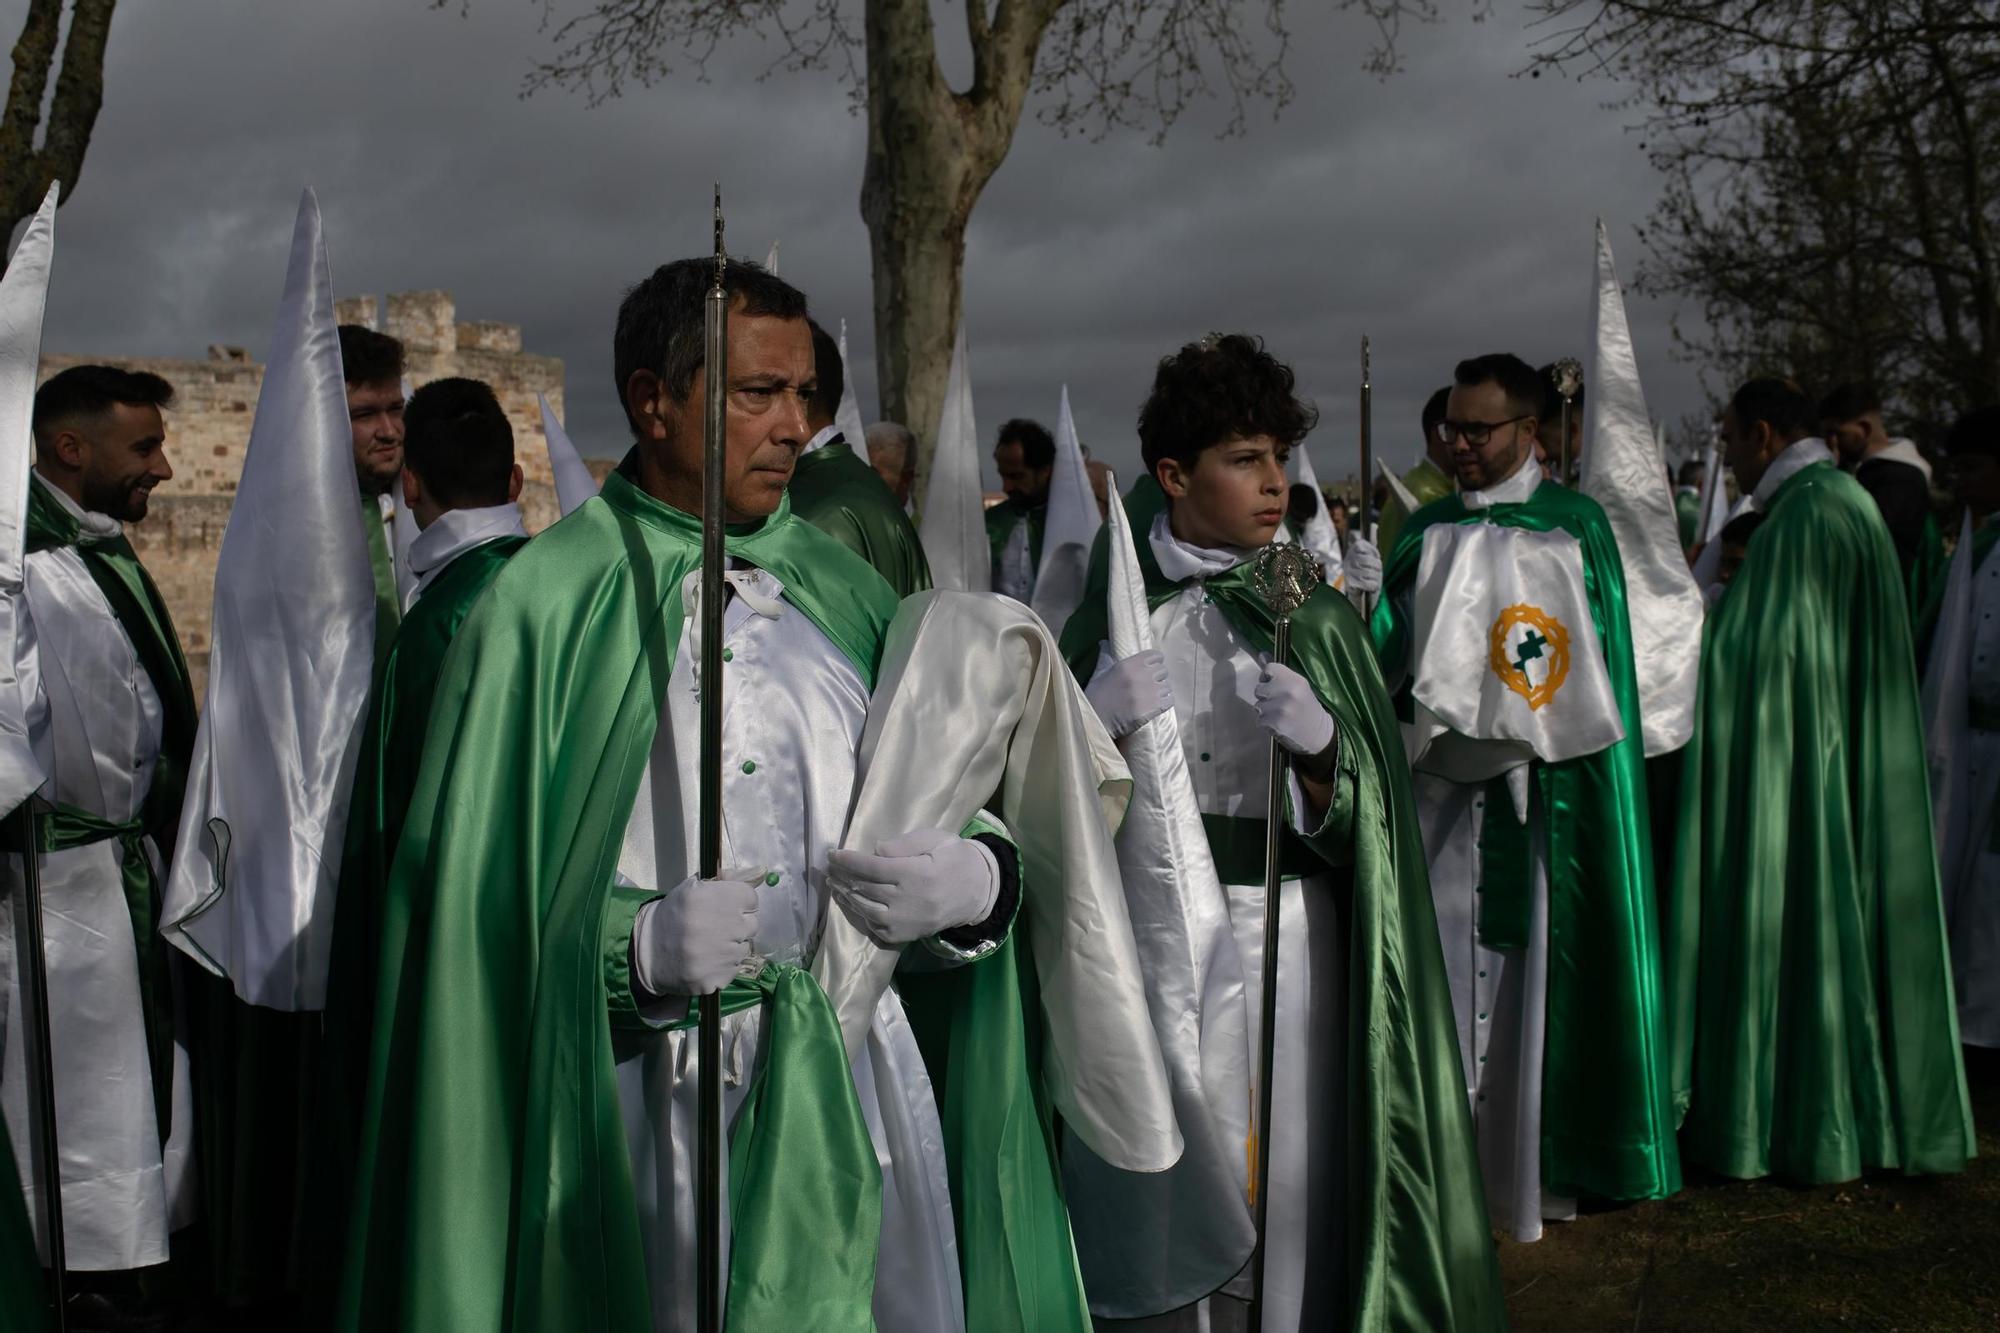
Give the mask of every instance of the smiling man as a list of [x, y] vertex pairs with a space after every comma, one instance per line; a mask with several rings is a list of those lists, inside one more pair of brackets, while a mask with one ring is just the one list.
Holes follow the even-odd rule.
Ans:
[[[122, 531], [145, 518], [153, 488], [171, 478], [162, 411], [174, 398], [169, 383], [151, 374], [88, 364], [67, 369], [43, 384], [34, 401], [35, 469], [27, 506], [25, 584], [46, 713], [32, 730], [54, 809], [41, 819], [44, 912], [67, 1254], [73, 1282], [107, 1324], [145, 1314], [143, 1285], [135, 1273], [167, 1262], [170, 1230], [190, 1217], [191, 1124], [186, 1056], [176, 1053], [176, 1004], [167, 950], [158, 936], [161, 870], [171, 854], [196, 718], [186, 669], [166, 607]], [[27, 1078], [22, 1051], [15, 922], [0, 930], [0, 1005], [11, 1031], [0, 1032], [0, 1096], [24, 1181], [30, 1181]], [[0, 903], [18, 903], [19, 857], [7, 855], [0, 873]]]
[[724, 988], [730, 1325], [924, 1333], [968, 1325], [937, 1108], [903, 1004], [886, 995], [852, 1064], [830, 1005], [809, 972], [829, 910], [860, 915], [876, 939], [921, 950], [932, 967], [983, 967], [1008, 934], [1019, 898], [1016, 856], [999, 836], [916, 827], [881, 843], [859, 883], [829, 871], [852, 805], [860, 738], [896, 596], [862, 558], [790, 512], [787, 494], [818, 385], [804, 295], [756, 266], [730, 264], [724, 501], [729, 529], [722, 724], [724, 872], [696, 877], [700, 692], [697, 661], [705, 365], [703, 319], [709, 260], [666, 264], [626, 295], [614, 338], [615, 379], [636, 443], [599, 494], [514, 556], [465, 620], [443, 663], [418, 776], [383, 903], [380, 999], [343, 1322], [345, 1328], [691, 1328], [695, 1285], [695, 1064], [689, 998]]
[[1493, 1223], [1518, 1241], [1538, 1239], [1544, 1219], [1570, 1217], [1581, 1194], [1615, 1201], [1661, 1197], [1680, 1188], [1661, 1037], [1653, 878], [1635, 675], [1620, 559], [1603, 509], [1581, 493], [1544, 479], [1536, 456], [1542, 379], [1520, 358], [1501, 353], [1460, 362], [1436, 436], [1449, 455], [1460, 491], [1417, 510], [1398, 539], [1372, 625], [1385, 676], [1414, 738], [1415, 789]]
[[403, 470], [405, 430], [404, 351], [400, 340], [359, 325], [339, 325], [338, 332], [364, 525], [377, 596], [377, 663], [383, 663], [401, 616], [401, 602], [388, 534], [389, 508], [387, 501]]

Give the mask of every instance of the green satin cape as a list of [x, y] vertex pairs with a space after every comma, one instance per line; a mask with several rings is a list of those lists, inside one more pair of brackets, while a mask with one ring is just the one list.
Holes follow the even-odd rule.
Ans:
[[825, 531], [876, 569], [901, 599], [931, 586], [928, 564], [914, 526], [876, 472], [841, 438], [799, 457], [788, 491], [794, 515]]
[[1038, 571], [1040, 566], [1047, 512], [1047, 503], [1031, 506], [1010, 498], [986, 509], [984, 517], [993, 565], [997, 571], [1001, 557], [1016, 526], [1025, 520], [1029, 528], [1029, 551], [1031, 566]]
[[[627, 1330], [649, 1326], [649, 1289], [614, 1077], [603, 940], [621, 840], [657, 726], [683, 619], [680, 585], [699, 562], [699, 521], [648, 497], [620, 472], [601, 491], [508, 563], [467, 618], [442, 667], [420, 769], [382, 904], [380, 975], [364, 1134], [339, 1323], [350, 1330]], [[844, 1143], [864, 1160], [804, 1154], [782, 1197], [736, 1207], [729, 1312], [733, 1329], [867, 1327], [876, 1237], [854, 1227], [880, 1183], [850, 1080], [817, 1106], [796, 1103], [825, 1090], [771, 1078], [759, 1094], [757, 1120], [768, 1134], [799, 1126], [817, 1144]], [[791, 599], [871, 681], [895, 600], [877, 574], [782, 505], [773, 517], [730, 534], [730, 552], [778, 576]], [[818, 1011], [838, 1048], [829, 1006], [809, 977], [793, 969], [772, 1012]]]
[[[1339, 771], [1329, 815], [1308, 846], [1344, 897], [1348, 936], [1346, 1070], [1345, 1331], [1504, 1329], [1505, 1317], [1424, 854], [1403, 746], [1366, 630], [1346, 599], [1323, 585], [1291, 620], [1292, 661], [1336, 721], [1340, 739]], [[1080, 680], [1088, 680], [1107, 634], [1107, 566], [1099, 561], [1063, 636], [1063, 654]], [[1247, 564], [1204, 584], [1209, 594], [1254, 650], [1270, 653], [1273, 618], [1250, 586]], [[1161, 574], [1149, 541], [1135, 542], [1150, 605], [1156, 608], [1181, 590]]]
[[1709, 622], [1702, 658], [1696, 730], [1686, 752], [1681, 824], [1666, 943], [1673, 1084], [1689, 1157], [1732, 1177], [1780, 1176], [1807, 1184], [1852, 1179], [1866, 1168], [1898, 1166], [1913, 1173], [1958, 1171], [1975, 1146], [1958, 1040], [1906, 599], [1896, 555], [1873, 501], [1850, 476], [1822, 463], [1788, 478], [1771, 499], [1740, 570]]
[[0, 1117], [0, 1311], [5, 1311], [9, 1333], [44, 1333], [55, 1326], [50, 1308], [49, 1284], [40, 1265], [31, 1220], [28, 1214], [4, 1117]]
[[[1624, 727], [1625, 739], [1591, 756], [1532, 767], [1547, 818], [1549, 896], [1546, 1048], [1543, 1067], [1542, 1152], [1543, 1184], [1554, 1193], [1627, 1200], [1663, 1197], [1679, 1190], [1681, 1178], [1669, 1098], [1656, 934], [1658, 926], [1641, 726], [1622, 567], [1609, 523], [1594, 499], [1545, 481], [1527, 501], [1473, 511], [1455, 493], [1423, 507], [1407, 522], [1389, 559], [1371, 628], [1384, 664], [1395, 675], [1407, 663], [1413, 629], [1402, 609], [1418, 569], [1425, 531], [1434, 524], [1483, 521], [1535, 531], [1562, 529], [1581, 541], [1586, 593]], [[1512, 938], [1483, 932], [1495, 947], [1522, 943], [1526, 918], [1526, 839], [1513, 820], [1491, 820], [1482, 843], [1491, 912], [1504, 897], [1515, 904]], [[1397, 707], [1411, 707], [1406, 686]]]
[[312, 1289], [330, 1294], [336, 1287], [346, 1216], [345, 1203], [358, 1156], [377, 978], [373, 969], [379, 955], [381, 897], [422, 757], [424, 736], [446, 651], [475, 602], [527, 538], [501, 537], [460, 553], [425, 587], [396, 630], [364, 725], [364, 750], [357, 763], [336, 913], [324, 1032], [322, 1093], [314, 1113], [319, 1127], [310, 1175], [317, 1240]]

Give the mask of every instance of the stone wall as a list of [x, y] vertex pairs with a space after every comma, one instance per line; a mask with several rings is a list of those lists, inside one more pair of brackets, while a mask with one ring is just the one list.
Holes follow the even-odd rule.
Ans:
[[[76, 363], [103, 363], [158, 373], [176, 387], [176, 404], [166, 415], [168, 458], [175, 476], [155, 490], [147, 520], [128, 529], [136, 550], [163, 591], [200, 689], [204, 685], [209, 647], [214, 570], [232, 499], [239, 483], [264, 370], [240, 348], [212, 344], [203, 359], [45, 356], [41, 369], [43, 379]], [[456, 374], [489, 382], [513, 425], [517, 460], [526, 475], [521, 504], [529, 531], [540, 531], [558, 516], [537, 396], [545, 394], [559, 418], [563, 412], [564, 367], [561, 359], [525, 352], [519, 326], [490, 322], [459, 322], [452, 296], [441, 290], [350, 298], [337, 303], [336, 319], [382, 330], [405, 342], [407, 378], [413, 387]], [[610, 464], [590, 460], [601, 477]]]

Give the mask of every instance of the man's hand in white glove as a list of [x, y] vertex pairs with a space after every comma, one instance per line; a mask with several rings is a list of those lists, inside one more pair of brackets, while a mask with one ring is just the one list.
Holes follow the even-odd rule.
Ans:
[[1274, 663], [1265, 667], [1255, 690], [1255, 704], [1261, 726], [1286, 749], [1300, 756], [1318, 756], [1334, 741], [1335, 721], [1322, 705], [1304, 677], [1290, 667]]
[[1085, 689], [1086, 696], [1114, 739], [1121, 739], [1174, 706], [1174, 699], [1163, 654], [1159, 649], [1147, 649], [1113, 664], [1098, 674]]
[[994, 912], [1002, 877], [994, 854], [979, 842], [936, 829], [925, 829], [881, 841], [874, 854], [836, 849], [829, 856], [829, 886], [858, 925], [881, 945], [900, 946], [958, 927], [979, 924]]
[[1380, 590], [1383, 577], [1383, 563], [1379, 549], [1365, 538], [1357, 534], [1344, 558], [1343, 565], [1344, 582], [1343, 591], [1351, 592], [1374, 593]]
[[764, 878], [764, 869], [724, 868], [715, 881], [690, 877], [659, 899], [642, 907], [634, 924], [632, 957], [639, 985], [655, 997], [703, 995], [720, 989], [734, 978], [751, 953], [757, 924], [758, 899], [754, 885]]

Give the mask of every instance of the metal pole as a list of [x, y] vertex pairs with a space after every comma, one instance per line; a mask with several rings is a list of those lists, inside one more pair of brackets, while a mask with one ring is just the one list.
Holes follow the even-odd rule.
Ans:
[[[720, 871], [721, 842], [724, 564], [725, 521], [723, 483], [725, 461], [728, 303], [723, 217], [718, 183], [714, 195], [714, 282], [705, 300], [704, 425], [699, 690], [700, 723], [699, 876], [713, 880]], [[697, 1316], [701, 1333], [720, 1333], [722, 1328], [723, 1112], [720, 992], [698, 999], [698, 1131]]]
[[1359, 500], [1359, 535], [1371, 543], [1375, 540], [1372, 524], [1372, 498], [1374, 483], [1374, 469], [1372, 445], [1372, 400], [1370, 339], [1364, 334], [1361, 341], [1361, 378], [1359, 416], [1360, 489]]
[[1562, 485], [1570, 486], [1572, 404], [1582, 389], [1583, 366], [1575, 358], [1563, 358], [1554, 363], [1551, 370], [1553, 385], [1560, 398], [1558, 468], [1555, 479]]
[[36, 819], [32, 797], [21, 805], [14, 816], [23, 853], [23, 895], [24, 921], [18, 935], [25, 939], [23, 988], [34, 1011], [34, 1022], [24, 1024], [39, 1124], [35, 1147], [58, 1330], [66, 1328], [66, 1243], [62, 1207], [50, 1011]]
[[[1264, 919], [1257, 1088], [1256, 1147], [1252, 1201], [1256, 1242], [1251, 1265], [1252, 1292], [1249, 1333], [1260, 1331], [1263, 1300], [1270, 1173], [1276, 1017], [1279, 973], [1281, 854], [1288, 754], [1274, 738], [1271, 745], [1266, 813]], [[1289, 656], [1290, 615], [1304, 604], [1320, 580], [1317, 563], [1298, 543], [1266, 546], [1259, 554], [1252, 582], [1274, 615], [1272, 663], [1284, 664]]]

